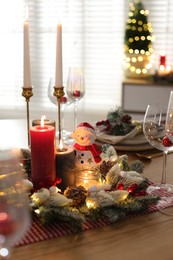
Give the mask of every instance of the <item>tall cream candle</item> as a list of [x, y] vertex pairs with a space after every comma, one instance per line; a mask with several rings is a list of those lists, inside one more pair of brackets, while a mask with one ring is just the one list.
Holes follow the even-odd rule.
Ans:
[[26, 88], [33, 86], [31, 84], [31, 80], [30, 63], [30, 52], [29, 35], [29, 23], [27, 19], [29, 18], [27, 17], [24, 23], [24, 27], [23, 25], [24, 31], [24, 78], [23, 87]]
[[63, 86], [62, 79], [62, 26], [61, 24], [57, 24], [57, 33], [56, 50], [56, 65], [55, 82], [55, 87], [59, 88]]

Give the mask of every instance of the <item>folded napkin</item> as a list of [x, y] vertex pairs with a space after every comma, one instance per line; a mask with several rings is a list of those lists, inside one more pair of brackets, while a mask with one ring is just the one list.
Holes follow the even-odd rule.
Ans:
[[136, 126], [133, 130], [126, 135], [120, 136], [109, 135], [103, 132], [99, 132], [98, 131], [96, 140], [99, 141], [114, 145], [121, 142], [122, 141], [126, 139], [131, 139], [136, 136], [139, 132], [137, 127]]

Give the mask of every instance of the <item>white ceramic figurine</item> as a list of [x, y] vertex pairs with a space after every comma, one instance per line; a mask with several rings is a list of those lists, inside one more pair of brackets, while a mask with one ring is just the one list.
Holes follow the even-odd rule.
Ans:
[[75, 159], [76, 166], [79, 168], [86, 169], [94, 167], [99, 163], [101, 162], [101, 156], [100, 158], [101, 151], [97, 145], [94, 142], [96, 138], [96, 136], [95, 129], [90, 124], [86, 122], [83, 122], [79, 124], [76, 129], [72, 134], [71, 136], [75, 139], [75, 143], [74, 146], [76, 154]]

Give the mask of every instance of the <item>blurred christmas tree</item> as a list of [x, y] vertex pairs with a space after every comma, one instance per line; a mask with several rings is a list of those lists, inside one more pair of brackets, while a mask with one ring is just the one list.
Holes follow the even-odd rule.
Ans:
[[151, 61], [151, 54], [153, 50], [152, 47], [152, 29], [151, 24], [148, 19], [149, 10], [145, 9], [141, 0], [134, 0], [134, 2], [130, 4], [130, 8], [126, 25], [125, 36], [125, 48], [126, 60], [125, 58], [126, 64], [126, 77], [142, 78], [148, 76], [152, 67]]

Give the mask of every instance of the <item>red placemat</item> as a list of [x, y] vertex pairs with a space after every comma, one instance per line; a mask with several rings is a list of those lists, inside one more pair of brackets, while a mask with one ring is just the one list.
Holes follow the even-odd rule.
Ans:
[[[36, 217], [34, 217], [32, 221], [31, 227], [22, 240], [17, 243], [16, 246], [20, 246], [29, 244], [58, 237], [62, 236], [67, 235], [73, 234], [74, 232], [70, 227], [68, 224], [60, 223], [56, 223], [49, 225], [43, 225], [40, 220]], [[167, 192], [163, 190], [156, 190], [152, 193], [161, 197], [157, 205], [151, 205], [146, 212], [142, 212], [141, 214], [150, 213], [169, 207], [173, 206], [173, 193]], [[111, 224], [109, 221], [100, 219], [101, 220], [93, 221], [86, 221], [83, 225], [83, 231], [92, 229]], [[134, 217], [140, 214], [135, 214], [137, 215], [133, 215], [133, 218]]]

